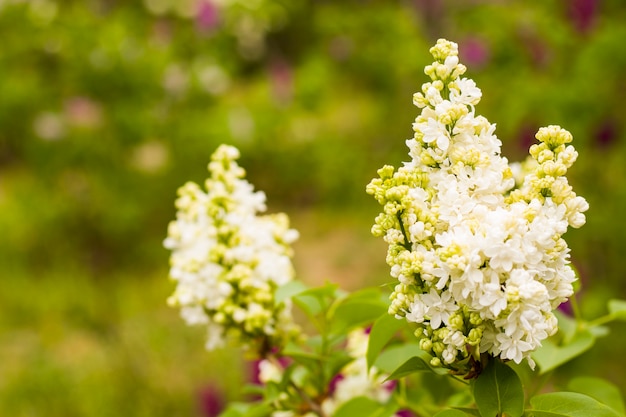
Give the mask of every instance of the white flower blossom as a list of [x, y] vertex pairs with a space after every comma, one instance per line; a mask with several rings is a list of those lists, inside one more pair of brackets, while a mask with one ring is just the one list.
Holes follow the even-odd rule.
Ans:
[[279, 344], [282, 339], [293, 336], [297, 330], [290, 315], [289, 302], [275, 303], [274, 290], [293, 279], [294, 273], [291, 261], [292, 251], [290, 244], [298, 238], [297, 232], [290, 228], [285, 214], [259, 215], [265, 208], [265, 196], [244, 179], [245, 171], [235, 163], [240, 151], [231, 146], [222, 145], [214, 153], [209, 164], [210, 177], [205, 182], [206, 192], [196, 184], [189, 183], [180, 188], [176, 206], [178, 210], [175, 220], [170, 223], [164, 246], [172, 251], [170, 277], [178, 283], [168, 302], [181, 308], [181, 317], [190, 325], [204, 325], [209, 331], [206, 347], [212, 349], [223, 346], [228, 335], [237, 339], [246, 347], [268, 338]]
[[530, 356], [545, 338], [557, 332], [557, 324], [552, 310], [574, 293], [572, 285], [576, 278], [569, 260], [569, 249], [561, 236], [570, 228], [584, 225], [588, 202], [575, 194], [565, 175], [578, 156], [571, 144], [572, 134], [557, 126], [541, 128], [536, 136], [539, 142], [530, 148], [530, 157], [521, 164], [510, 164], [501, 154], [501, 142], [495, 134], [495, 126], [474, 112], [482, 93], [471, 79], [461, 77], [467, 69], [459, 63], [457, 44], [440, 39], [431, 51], [435, 61], [424, 70], [430, 79], [412, 99], [421, 112], [413, 123], [414, 137], [406, 141], [411, 159], [397, 170], [390, 166], [383, 167], [366, 189], [384, 208], [371, 231], [377, 236], [383, 236], [389, 247], [387, 261], [391, 268], [391, 276], [399, 280], [391, 296], [389, 313], [419, 325], [416, 334], [423, 334], [420, 345], [433, 355], [433, 364], [441, 364], [461, 373], [473, 374], [481, 367], [471, 368], [479, 361], [481, 352], [519, 363]]

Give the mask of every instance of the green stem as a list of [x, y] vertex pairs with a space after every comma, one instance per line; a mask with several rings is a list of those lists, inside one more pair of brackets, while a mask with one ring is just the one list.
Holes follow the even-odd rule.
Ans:
[[406, 379], [403, 378], [397, 381], [398, 385], [398, 394], [397, 403], [400, 409], [408, 409], [412, 411], [418, 417], [431, 415], [426, 407], [420, 406], [416, 404], [411, 404], [406, 400], [407, 396], [407, 388]]
[[450, 375], [452, 378], [456, 380], [456, 381], [468, 386], [470, 385], [470, 382], [462, 377], [457, 375]]
[[593, 320], [587, 323], [585, 327], [589, 328], [592, 327], [596, 327], [601, 326], [615, 320], [615, 319], [612, 314], [608, 314], [608, 315], [603, 316]]
[[395, 214], [399, 223], [400, 229], [404, 239], [404, 244], [402, 245], [405, 249], [410, 251], [412, 248], [412, 246], [409, 240], [405, 230], [401, 215], [402, 215], [402, 211]]
[[579, 304], [575, 293], [570, 299], [570, 305], [571, 303], [573, 313], [576, 320], [579, 323], [583, 321], [583, 319]]

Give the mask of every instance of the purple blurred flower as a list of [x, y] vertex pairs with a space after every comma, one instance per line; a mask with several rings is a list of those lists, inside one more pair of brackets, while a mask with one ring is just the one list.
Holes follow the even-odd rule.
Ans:
[[517, 138], [517, 142], [521, 151], [526, 154], [531, 146], [536, 143], [535, 135], [538, 130], [538, 126], [536, 124], [528, 122], [523, 122], [518, 131]]
[[389, 392], [392, 392], [397, 386], [397, 380], [390, 380], [383, 383], [383, 388]]
[[490, 58], [490, 51], [488, 45], [482, 39], [471, 37], [460, 42], [459, 51], [460, 59], [472, 68], [479, 68], [485, 66]]
[[329, 384], [329, 393], [332, 395], [335, 391], [338, 383], [342, 381], [345, 377], [343, 374], [339, 373], [332, 378]]
[[104, 118], [102, 107], [100, 103], [95, 101], [88, 97], [80, 96], [75, 96], [66, 100], [64, 104], [64, 112], [66, 119], [70, 125], [75, 127], [91, 129], [99, 127], [102, 123]]
[[275, 59], [270, 63], [269, 73], [274, 97], [277, 103], [282, 104], [288, 104], [291, 100], [293, 92], [293, 72], [291, 66], [285, 61], [281, 59]]
[[601, 149], [605, 149], [609, 147], [617, 141], [619, 137], [618, 129], [615, 123], [611, 120], [606, 120], [596, 129], [595, 139], [596, 143]]
[[248, 369], [248, 378], [251, 383], [257, 385], [261, 385], [260, 376], [259, 378], [260, 372], [260, 367], [259, 365], [261, 361], [262, 360], [259, 359], [249, 362]]
[[572, 307], [570, 299], [567, 300], [567, 301], [561, 304], [557, 307], [558, 310], [563, 313], [567, 316], [572, 317], [574, 316], [573, 307]]
[[415, 417], [415, 414], [409, 410], [407, 409], [403, 409], [396, 412], [395, 416], [400, 417]]
[[592, 28], [595, 22], [600, 1], [598, 0], [569, 0], [565, 3], [568, 5], [568, 17], [576, 29], [581, 33], [588, 33]]
[[219, 24], [219, 10], [217, 6], [210, 1], [207, 0], [199, 2], [198, 9], [196, 17], [196, 26], [199, 32], [204, 33], [208, 32], [216, 28]]
[[209, 417], [216, 417], [223, 411], [225, 404], [225, 400], [222, 392], [217, 389], [214, 385], [206, 385], [208, 386], [201, 388], [198, 394], [200, 411], [202, 416]]

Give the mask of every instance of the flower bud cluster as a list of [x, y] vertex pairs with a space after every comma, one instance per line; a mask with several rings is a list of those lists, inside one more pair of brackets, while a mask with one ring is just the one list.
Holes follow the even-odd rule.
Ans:
[[391, 266], [391, 275], [398, 281], [390, 298], [389, 313], [417, 324], [416, 334], [423, 349], [433, 354], [432, 364], [468, 374], [480, 369], [480, 354], [485, 353], [519, 363], [525, 358], [531, 362], [530, 354], [543, 340], [557, 331], [557, 322], [552, 310], [572, 295], [575, 276], [569, 260], [569, 250], [562, 236], [570, 226], [579, 227], [585, 223], [584, 211], [588, 209], [586, 201], [575, 194], [564, 176], [578, 155], [570, 144], [571, 134], [557, 126], [542, 128], [536, 135], [540, 143], [530, 148], [531, 159], [522, 165], [510, 165], [500, 152], [501, 143], [494, 133], [496, 127], [474, 112], [482, 93], [471, 79], [461, 78], [467, 68], [459, 63], [457, 44], [440, 39], [431, 51], [436, 62], [426, 67], [425, 73], [431, 78], [414, 97], [414, 104], [422, 109], [413, 126], [414, 137], [407, 141], [411, 161], [396, 170], [390, 166], [382, 167], [366, 189], [384, 208], [376, 220], [371, 233], [382, 237], [388, 245], [387, 263]]
[[229, 337], [245, 346], [262, 349], [268, 346], [280, 346], [281, 342], [297, 333], [288, 302], [276, 303], [275, 290], [293, 279], [294, 273], [291, 261], [292, 251], [290, 244], [298, 238], [298, 232], [290, 228], [287, 216], [283, 214], [258, 215], [266, 209], [264, 193], [253, 190], [253, 186], [245, 180], [245, 172], [236, 162], [240, 152], [232, 146], [222, 145], [213, 153], [208, 168], [211, 176], [205, 182], [206, 192], [194, 183], [187, 183], [178, 190], [176, 219], [170, 223], [164, 246], [172, 251], [170, 261], [170, 277], [178, 283], [174, 293], [168, 300], [168, 304], [181, 307], [181, 315], [188, 325], [202, 325], [208, 328], [207, 350], [222, 346]]

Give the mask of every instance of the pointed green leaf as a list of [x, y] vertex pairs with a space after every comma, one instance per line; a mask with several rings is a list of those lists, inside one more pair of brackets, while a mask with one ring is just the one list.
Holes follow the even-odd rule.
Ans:
[[321, 363], [324, 358], [320, 355], [303, 350], [302, 348], [294, 343], [289, 343], [281, 353], [284, 356], [292, 358], [296, 362], [300, 363], [307, 367], [317, 367]]
[[276, 304], [279, 304], [287, 299], [292, 297], [297, 294], [301, 293], [307, 290], [308, 288], [305, 284], [300, 281], [292, 281], [284, 285], [278, 287], [275, 292], [275, 300]]
[[591, 333], [596, 339], [599, 338], [605, 337], [609, 335], [610, 331], [609, 327], [601, 325], [595, 325], [591, 327], [588, 328]]
[[250, 407], [250, 404], [235, 402], [231, 402], [228, 406], [223, 412], [219, 414], [219, 417], [239, 417], [244, 416], [247, 411]]
[[389, 376], [386, 380], [390, 380], [399, 379], [408, 375], [418, 372], [427, 371], [431, 371], [429, 364], [425, 360], [420, 357], [415, 356], [410, 358], [394, 371]]
[[384, 301], [379, 290], [375, 288], [371, 288], [353, 293], [341, 300], [332, 307], [329, 315], [332, 321], [332, 330], [336, 332], [347, 330], [355, 327], [368, 325], [375, 321], [379, 316], [387, 311], [388, 307], [388, 303]]
[[331, 306], [331, 300], [339, 296], [340, 292], [336, 284], [326, 284], [325, 286], [309, 289], [293, 296], [294, 303], [300, 307], [305, 313], [311, 317], [314, 317]]
[[626, 300], [611, 299], [608, 304], [609, 313], [617, 320], [626, 320]]
[[568, 383], [568, 388], [573, 391], [587, 395], [612, 408], [619, 413], [626, 416], [626, 409], [622, 395], [618, 387], [604, 379], [592, 377], [577, 377]]
[[265, 417], [270, 415], [272, 411], [272, 407], [268, 404], [264, 403], [258, 403], [260, 404], [255, 404], [251, 407], [248, 410], [245, 414], [245, 417]]
[[593, 346], [595, 342], [595, 336], [588, 330], [583, 330], [576, 333], [572, 339], [566, 344], [560, 346], [555, 344], [552, 339], [548, 339], [542, 342], [542, 346], [531, 355], [539, 366], [540, 370], [539, 374], [543, 374], [554, 369], [585, 352]]
[[[447, 399], [445, 404], [450, 407], [464, 411], [467, 413], [469, 412], [464, 408], [471, 406], [475, 402], [471, 391], [464, 389], [450, 394]], [[472, 409], [478, 415], [479, 415], [478, 410]]]
[[429, 360], [430, 355], [422, 350], [417, 343], [401, 343], [387, 348], [376, 358], [373, 365], [379, 370], [385, 373], [391, 373], [412, 357], [418, 356], [427, 361]]
[[229, 405], [218, 417], [261, 417], [266, 416], [270, 414], [272, 409], [268, 404], [264, 403], [246, 403], [234, 402]]
[[501, 361], [497, 359], [492, 359], [487, 365], [479, 377], [475, 381], [473, 385], [473, 390], [475, 401], [482, 416], [499, 416], [505, 414], [512, 417], [521, 417], [524, 412], [524, 393], [520, 378], [513, 370]]
[[453, 409], [447, 409], [449, 410], [444, 410], [439, 412], [432, 417], [467, 417], [468, 415], [464, 412], [459, 410]]
[[455, 407], [456, 410], [463, 411], [467, 416], [481, 417], [481, 416], [480, 412], [476, 409], [463, 407]]
[[620, 415], [616, 411], [592, 398], [582, 394], [570, 392], [559, 392], [555, 393], [550, 393], [541, 395], [531, 398], [530, 402], [533, 408], [527, 412], [529, 417], [619, 417]]
[[369, 338], [367, 354], [367, 359], [368, 369], [372, 366], [380, 352], [394, 335], [398, 331], [402, 328], [407, 325], [405, 320], [400, 320], [385, 312], [375, 321], [371, 329]]
[[341, 405], [333, 414], [333, 417], [353, 417], [357, 416], [361, 417], [377, 415], [375, 414], [385, 407], [373, 399], [366, 397], [356, 397]]

